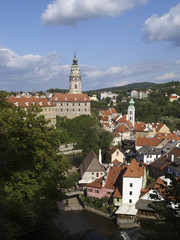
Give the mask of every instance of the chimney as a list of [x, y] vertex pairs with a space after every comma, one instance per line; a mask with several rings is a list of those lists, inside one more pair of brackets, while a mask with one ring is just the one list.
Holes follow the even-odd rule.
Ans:
[[102, 164], [102, 160], [101, 149], [99, 149], [99, 163]]
[[175, 161], [174, 160], [174, 155], [172, 153], [171, 158], [171, 162]]

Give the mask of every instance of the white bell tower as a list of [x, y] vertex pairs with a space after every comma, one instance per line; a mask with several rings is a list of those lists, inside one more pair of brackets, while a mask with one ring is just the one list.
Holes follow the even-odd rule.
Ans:
[[134, 128], [135, 122], [135, 110], [133, 98], [131, 98], [129, 104], [127, 118], [132, 124]]

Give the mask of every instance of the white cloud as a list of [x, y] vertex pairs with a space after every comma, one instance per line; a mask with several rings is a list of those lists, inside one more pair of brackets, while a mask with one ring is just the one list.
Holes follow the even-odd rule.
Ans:
[[54, 51], [46, 56], [34, 55], [30, 54], [22, 56], [17, 55], [16, 53], [9, 49], [5, 48], [0, 48], [0, 82], [1, 86], [3, 86], [7, 89], [14, 87], [19, 88], [19, 91], [23, 87], [31, 87], [31, 89], [39, 83], [40, 85], [37, 87], [42, 89], [49, 81], [57, 79], [59, 76], [59, 83], [60, 87], [64, 85], [60, 83], [60, 79], [65, 80], [64, 76], [68, 75], [70, 70], [70, 65], [59, 65], [57, 61], [58, 55]]
[[161, 80], [166, 81], [168, 80], [171, 81], [175, 79], [176, 79], [177, 75], [173, 72], [169, 73], [167, 73], [161, 76], [155, 78], [156, 80], [160, 80], [161, 82]]
[[143, 29], [144, 36], [144, 40], [145, 39], [151, 42], [158, 41], [169, 41], [175, 43], [175, 45], [179, 46], [180, 44], [180, 3], [176, 5], [177, 6], [171, 8], [168, 13], [167, 13], [160, 17], [157, 14], [153, 15], [145, 21]]
[[54, 0], [54, 2], [48, 5], [47, 8], [41, 17], [42, 23], [45, 25], [74, 25], [78, 22], [83, 20], [97, 18], [107, 16], [114, 17], [119, 15], [123, 12], [127, 10], [129, 10], [140, 4], [141, 5], [147, 3], [147, 0]]

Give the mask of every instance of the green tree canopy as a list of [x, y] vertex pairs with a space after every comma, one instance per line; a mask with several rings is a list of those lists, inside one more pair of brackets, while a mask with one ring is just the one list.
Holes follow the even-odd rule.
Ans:
[[57, 205], [57, 201], [63, 199], [64, 195], [62, 189], [64, 188], [65, 174], [69, 166], [68, 162], [65, 157], [57, 154], [60, 142], [58, 133], [55, 129], [48, 127], [44, 117], [38, 115], [39, 110], [36, 108], [30, 108], [26, 111], [18, 107], [13, 107], [5, 101], [5, 94], [1, 92], [0, 103], [0, 187], [0, 233], [2, 239], [56, 239], [52, 231], [54, 224], [52, 219], [58, 211]]

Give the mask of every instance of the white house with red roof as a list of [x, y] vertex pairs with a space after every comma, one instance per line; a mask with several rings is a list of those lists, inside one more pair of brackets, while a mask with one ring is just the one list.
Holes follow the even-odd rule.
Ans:
[[150, 183], [145, 189], [141, 189], [141, 195], [139, 199], [136, 203], [136, 208], [138, 211], [138, 213], [137, 214], [142, 217], [156, 217], [157, 215], [152, 207], [157, 201], [161, 201], [165, 198], [164, 197], [163, 189], [166, 185], [162, 179], [161, 178], [157, 178], [154, 182]]
[[123, 176], [123, 204], [135, 204], [138, 200], [141, 192], [141, 188], [145, 187], [146, 181], [146, 176], [145, 169], [144, 167], [140, 167], [137, 162], [136, 159], [132, 159], [132, 160], [126, 171]]
[[169, 96], [169, 101], [174, 102], [172, 101], [177, 101], [180, 97], [180, 96], [174, 93]]

